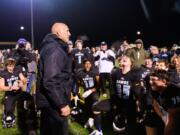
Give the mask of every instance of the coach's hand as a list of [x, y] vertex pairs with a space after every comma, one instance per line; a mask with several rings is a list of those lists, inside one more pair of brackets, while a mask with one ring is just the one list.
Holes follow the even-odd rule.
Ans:
[[62, 116], [66, 116], [70, 115], [70, 111], [71, 113], [69, 105], [64, 106], [66, 107], [60, 108], [60, 115]]

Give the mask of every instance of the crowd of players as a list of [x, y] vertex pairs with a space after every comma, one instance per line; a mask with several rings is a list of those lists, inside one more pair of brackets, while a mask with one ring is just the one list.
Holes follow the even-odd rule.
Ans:
[[[143, 41], [141, 39], [137, 39], [134, 44], [130, 44], [125, 40], [120, 44], [118, 49], [113, 48], [109, 49], [108, 45], [105, 41], [101, 42], [99, 46], [90, 49], [83, 46], [83, 40], [76, 40], [74, 47], [72, 42], [69, 41], [68, 50], [73, 63], [73, 84], [71, 100], [72, 102], [72, 117], [86, 128], [93, 129], [90, 135], [103, 135], [103, 122], [104, 117], [108, 117], [110, 124], [114, 130], [114, 133], [132, 135], [136, 134], [159, 135], [180, 135], [180, 69], [180, 50], [178, 45], [173, 45], [170, 51], [165, 47], [160, 49], [156, 46], [150, 46], [148, 50], [144, 49]], [[37, 52], [31, 49], [30, 44], [24, 39], [19, 39], [17, 43], [17, 48], [4, 52], [0, 52], [1, 60], [0, 85], [0, 90], [5, 91], [5, 94], [3, 102], [4, 106], [4, 113], [2, 119], [3, 127], [13, 127], [15, 123], [15, 116], [14, 112], [17, 101], [18, 123], [23, 135], [35, 135], [37, 127], [37, 110], [35, 102], [36, 100], [36, 87], [35, 83], [36, 81], [37, 65], [39, 56]]]

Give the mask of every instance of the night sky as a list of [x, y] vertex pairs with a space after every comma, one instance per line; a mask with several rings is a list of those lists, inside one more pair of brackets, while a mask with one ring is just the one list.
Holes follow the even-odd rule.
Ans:
[[[89, 45], [93, 46], [98, 44], [100, 41], [104, 40], [110, 43], [116, 40], [120, 40], [126, 37], [130, 42], [134, 42], [135, 38], [142, 38], [147, 46], [154, 44], [159, 46], [170, 45], [173, 43], [179, 43], [180, 37], [180, 14], [176, 13], [171, 10], [173, 4], [168, 4], [164, 2], [158, 2], [154, 0], [148, 0], [147, 6], [150, 13], [150, 19], [146, 18], [141, 5], [140, 0], [33, 0], [34, 16], [34, 24], [35, 44], [36, 48], [37, 48], [45, 35], [50, 32], [50, 28], [53, 23], [57, 21], [61, 21], [66, 23], [69, 25], [72, 35], [71, 39], [74, 41], [78, 35], [86, 35], [90, 38]], [[23, 37], [28, 38], [26, 39], [31, 40], [30, 17], [30, 0], [0, 0], [0, 19], [1, 23], [0, 28], [0, 41], [17, 41], [18, 38]], [[142, 33], [141, 37], [136, 35], [137, 30], [140, 30]], [[24, 31], [19, 30], [21, 25], [25, 27]]]

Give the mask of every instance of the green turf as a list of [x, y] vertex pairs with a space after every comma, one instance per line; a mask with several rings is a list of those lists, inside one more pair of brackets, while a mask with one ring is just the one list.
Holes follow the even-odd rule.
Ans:
[[70, 135], [88, 135], [89, 131], [85, 129], [79, 124], [75, 122], [69, 122], [69, 131]]

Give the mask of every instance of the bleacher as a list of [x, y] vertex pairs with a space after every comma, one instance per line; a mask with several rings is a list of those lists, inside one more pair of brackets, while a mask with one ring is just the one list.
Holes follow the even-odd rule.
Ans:
[[9, 41], [5, 42], [1, 42], [0, 40], [0, 50], [7, 49], [15, 48], [17, 42], [11, 42]]

